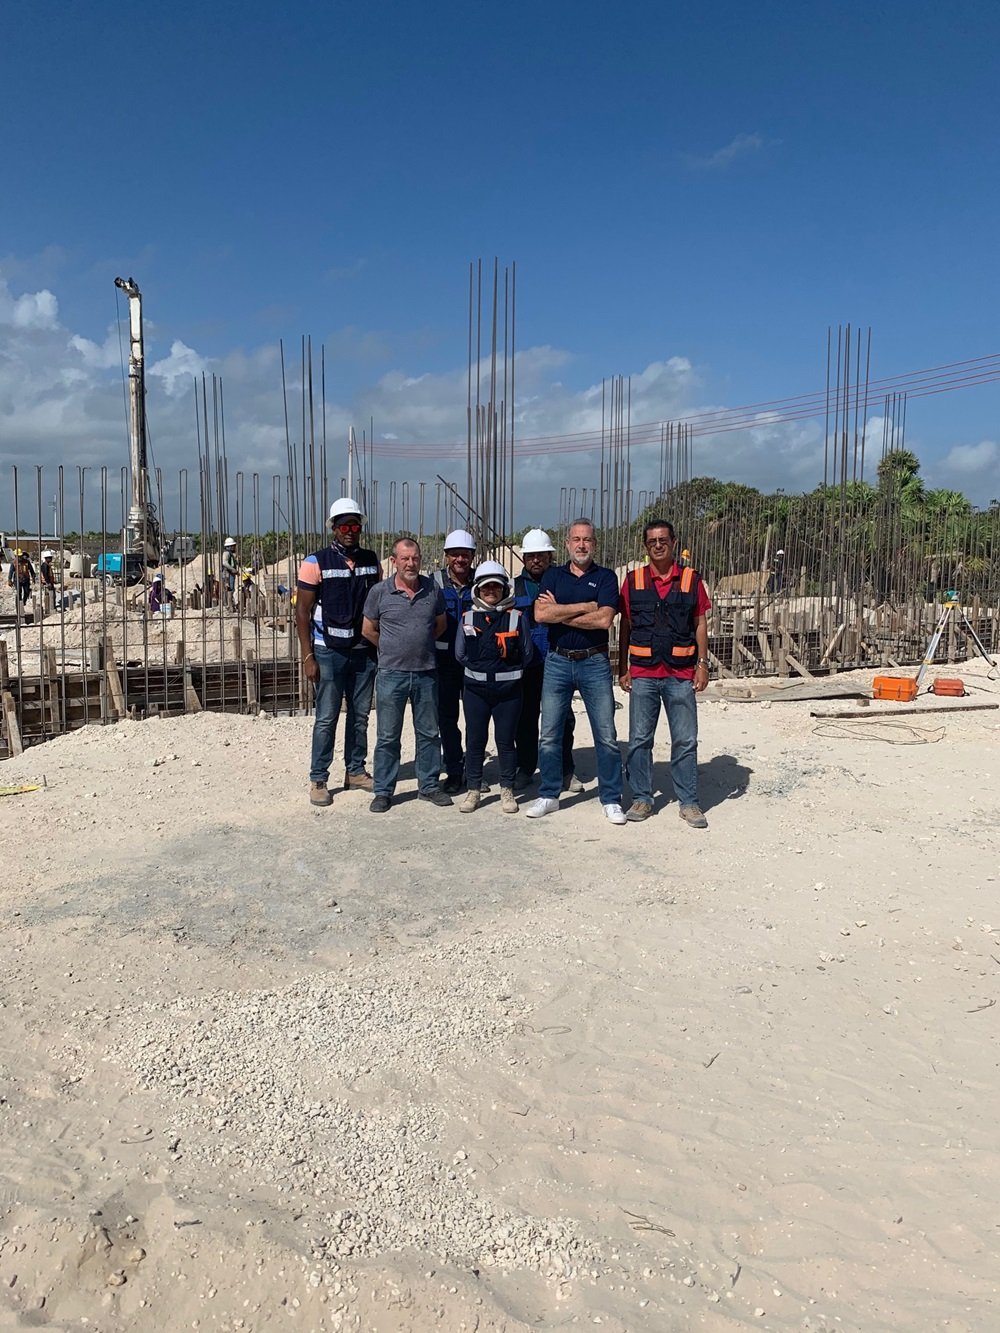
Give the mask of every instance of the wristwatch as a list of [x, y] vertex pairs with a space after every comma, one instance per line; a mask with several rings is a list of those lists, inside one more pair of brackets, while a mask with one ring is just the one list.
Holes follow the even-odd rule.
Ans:
[[710, 662], [706, 659], [701, 658], [697, 662], [697, 666], [703, 666], [710, 669]]

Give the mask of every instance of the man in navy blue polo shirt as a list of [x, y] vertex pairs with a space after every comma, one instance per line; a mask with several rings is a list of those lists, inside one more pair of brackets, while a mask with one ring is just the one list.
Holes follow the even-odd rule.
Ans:
[[609, 657], [609, 629], [618, 610], [619, 596], [616, 573], [593, 562], [597, 538], [591, 520], [579, 519], [571, 525], [566, 541], [569, 563], [551, 568], [543, 575], [534, 611], [536, 621], [549, 627], [549, 652], [545, 660], [542, 694], [539, 751], [540, 780], [538, 797], [526, 810], [526, 816], [536, 818], [557, 811], [562, 783], [562, 731], [574, 692], [578, 690], [586, 708], [595, 746], [600, 801], [609, 822], [622, 825], [627, 821], [621, 807], [623, 773], [621, 756], [615, 732], [613, 679]]

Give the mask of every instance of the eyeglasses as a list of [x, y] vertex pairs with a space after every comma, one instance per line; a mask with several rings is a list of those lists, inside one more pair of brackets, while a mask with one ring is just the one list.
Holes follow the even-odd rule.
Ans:
[[361, 521], [350, 519], [352, 520], [338, 521], [333, 525], [339, 529], [360, 531], [362, 527]]
[[675, 539], [671, 538], [650, 538], [645, 540], [645, 546], [650, 547], [669, 546], [674, 544]]

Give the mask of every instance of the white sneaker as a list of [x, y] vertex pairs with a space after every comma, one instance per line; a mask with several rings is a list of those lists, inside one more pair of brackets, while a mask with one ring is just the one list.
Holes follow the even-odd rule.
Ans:
[[525, 815], [529, 818], [538, 818], [556, 812], [559, 808], [559, 799], [538, 797], [525, 810]]
[[627, 823], [626, 817], [620, 804], [607, 804], [603, 806], [604, 813], [609, 822], [616, 825], [623, 825]]

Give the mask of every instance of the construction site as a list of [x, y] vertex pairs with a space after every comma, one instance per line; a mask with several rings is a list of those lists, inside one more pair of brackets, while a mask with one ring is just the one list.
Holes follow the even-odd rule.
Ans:
[[[565, 454], [568, 471], [586, 461], [596, 485], [562, 486], [549, 499], [549, 525], [558, 551], [571, 521], [586, 516], [597, 526], [600, 561], [622, 576], [642, 558], [642, 523], [654, 513], [674, 523], [685, 560], [699, 568], [711, 591], [710, 658], [716, 679], [828, 675], [857, 668], [903, 669], [922, 663], [947, 666], [1000, 648], [1000, 502], [979, 512], [958, 492], [926, 492], [905, 439], [909, 399], [985, 382], [994, 369], [976, 362], [880, 381], [871, 377], [871, 331], [845, 326], [827, 331], [825, 389], [764, 414], [769, 421], [820, 415], [825, 422], [823, 475], [807, 495], [771, 494], [698, 474], [699, 439], [762, 417], [743, 409], [659, 423], [632, 423], [630, 381], [614, 376], [603, 383], [599, 436], [516, 440], [515, 269], [469, 265], [467, 440], [447, 457], [450, 473], [387, 481], [378, 474], [420, 451], [375, 439], [374, 423], [349, 434], [344, 448], [326, 439], [326, 352], [302, 338], [297, 387], [289, 388], [280, 349], [286, 443], [284, 471], [267, 476], [229, 469], [222, 380], [194, 381], [196, 466], [171, 476], [149, 466], [141, 294], [133, 278], [115, 280], [129, 309], [128, 467], [12, 469], [12, 532], [2, 535], [6, 577], [0, 591], [0, 758], [84, 725], [205, 710], [293, 715], [310, 710], [309, 690], [296, 651], [294, 596], [300, 559], [326, 543], [325, 519], [331, 499], [351, 494], [367, 517], [367, 537], [387, 571], [395, 537], [408, 534], [420, 540], [426, 570], [438, 566], [446, 531], [466, 527], [476, 537], [478, 554], [520, 572], [518, 502], [532, 487], [532, 460], [540, 454]], [[657, 459], [657, 484], [635, 490], [632, 479], [638, 459]], [[18, 558], [29, 561], [30, 578], [12, 573]]]

